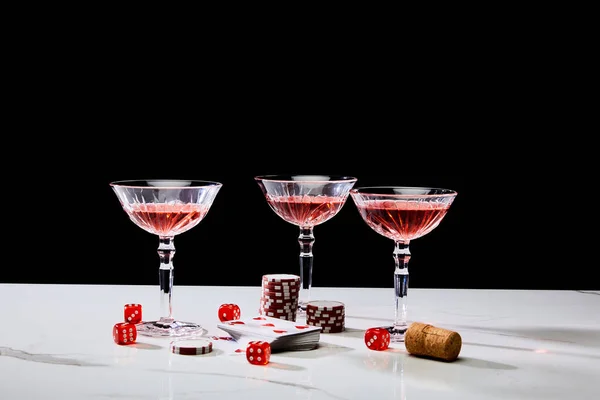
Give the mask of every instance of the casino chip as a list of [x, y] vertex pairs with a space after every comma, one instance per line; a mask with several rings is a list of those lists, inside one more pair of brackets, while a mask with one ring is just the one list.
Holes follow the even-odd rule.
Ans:
[[187, 355], [197, 355], [206, 354], [211, 352], [213, 346], [211, 341], [207, 339], [189, 339], [185, 340], [179, 340], [171, 342], [171, 352], [176, 354]]
[[298, 307], [300, 282], [300, 276], [291, 274], [266, 274], [262, 277], [260, 302], [258, 314], [285, 320], [295, 321]]
[[299, 276], [291, 274], [265, 274], [262, 278], [263, 283], [272, 284], [278, 283], [283, 285], [292, 286], [296, 286], [299, 284], [300, 278]]
[[320, 300], [315, 300], [313, 301], [309, 301], [306, 306], [306, 321], [307, 325], [316, 326], [321, 327], [321, 333], [339, 333], [345, 331], [345, 307], [344, 303], [336, 301]]

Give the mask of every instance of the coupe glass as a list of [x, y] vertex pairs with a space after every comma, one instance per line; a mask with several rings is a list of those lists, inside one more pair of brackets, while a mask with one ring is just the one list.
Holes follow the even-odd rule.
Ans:
[[300, 247], [300, 288], [297, 315], [305, 315], [306, 305], [310, 300], [310, 291], [312, 284], [313, 256], [312, 250], [315, 239], [313, 232], [315, 226], [319, 225], [333, 218], [341, 209], [348, 197], [350, 190], [354, 185], [358, 178], [347, 176], [325, 175], [265, 175], [254, 177], [271, 209], [284, 220], [299, 227], [300, 233], [298, 239]]
[[408, 325], [407, 320], [407, 297], [409, 276], [408, 265], [411, 255], [409, 248], [410, 241], [426, 235], [439, 225], [447, 213], [457, 194], [454, 190], [438, 188], [418, 187], [378, 186], [380, 187], [363, 187], [351, 189], [350, 194], [362, 218], [370, 228], [379, 234], [394, 241], [393, 257], [395, 262], [394, 279], [395, 301], [395, 316], [393, 325], [384, 327], [390, 332], [392, 342], [403, 342]]
[[124, 211], [137, 226], [150, 233], [159, 236], [158, 254], [160, 259], [159, 276], [161, 317], [157, 320], [140, 322], [137, 326], [138, 334], [155, 337], [177, 337], [201, 335], [206, 331], [200, 323], [178, 321], [173, 318], [172, 296], [174, 273], [173, 259], [175, 254], [174, 237], [185, 232], [197, 225], [204, 219], [222, 185], [218, 182], [195, 180], [128, 180], [111, 182], [110, 185], [116, 194]]

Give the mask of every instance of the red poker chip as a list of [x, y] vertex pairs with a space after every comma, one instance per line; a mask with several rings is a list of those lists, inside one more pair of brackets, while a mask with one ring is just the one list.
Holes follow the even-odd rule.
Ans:
[[262, 303], [276, 305], [286, 306], [290, 306], [298, 303], [298, 301], [294, 299], [289, 299], [271, 298], [262, 296], [260, 299], [261, 304]]
[[298, 293], [291, 293], [274, 291], [266, 290], [261, 290], [261, 294], [273, 297], [279, 297], [292, 298], [299, 297]]
[[307, 316], [312, 318], [321, 319], [335, 318], [344, 317], [345, 313], [343, 311], [339, 313], [331, 312], [325, 312], [319, 313], [311, 312], [307, 312]]
[[300, 288], [298, 287], [287, 287], [281, 288], [281, 287], [265, 285], [264, 284], [261, 286], [261, 290], [268, 291], [285, 293], [289, 294], [294, 293], [298, 293]]
[[277, 296], [275, 295], [262, 293], [260, 298], [261, 300], [270, 301], [278, 303], [289, 303], [298, 302], [298, 297], [281, 296]]
[[261, 308], [284, 309], [293, 309], [297, 308], [297, 304], [295, 303], [283, 303], [285, 304], [279, 303], [272, 303], [264, 301], [260, 301], [259, 305], [260, 305]]
[[262, 315], [274, 316], [287, 315], [291, 315], [297, 312], [296, 311], [295, 309], [276, 309], [261, 307], [260, 309], [259, 307], [259, 312], [263, 314]]
[[320, 314], [308, 313], [306, 314], [308, 318], [325, 320], [326, 319], [336, 318], [338, 319], [346, 317], [344, 313], [337, 314], [329, 312], [329, 313]]
[[307, 325], [319, 327], [321, 328], [321, 332], [326, 333], [336, 333], [341, 332], [345, 330], [345, 325], [346, 324], [342, 323], [338, 325], [324, 324], [316, 324], [308, 322], [307, 321]]
[[212, 350], [212, 341], [205, 339], [188, 339], [186, 340], [180, 340], [171, 342], [171, 352], [176, 354], [187, 355], [198, 355], [210, 353]]
[[280, 309], [273, 309], [263, 308], [262, 311], [266, 313], [274, 313], [274, 315], [287, 315], [291, 314], [292, 310]]
[[326, 325], [335, 325], [344, 324], [345, 322], [345, 320], [339, 320], [335, 321], [329, 320], [316, 320], [306, 319], [307, 323], [317, 324]]
[[292, 296], [298, 296], [299, 292], [300, 291], [294, 290], [288, 291], [282, 290], [278, 290], [266, 288], [262, 288], [261, 291], [262, 292], [275, 293], [283, 295]]
[[306, 318], [307, 320], [314, 321], [326, 322], [328, 321], [335, 322], [344, 321], [346, 317], [342, 316], [332, 317], [316, 317], [307, 315]]
[[295, 308], [280, 308], [280, 309], [264, 307], [260, 307], [258, 312], [265, 316], [268, 312], [270, 316], [272, 316], [286, 314], [290, 315], [297, 312]]
[[319, 312], [317, 311], [307, 310], [307, 315], [314, 318], [328, 318], [344, 316], [345, 315], [345, 311], [344, 310], [332, 311], [323, 311]]
[[280, 304], [273, 304], [261, 302], [259, 305], [260, 308], [265, 309], [278, 309], [290, 310], [295, 310], [299, 307], [295, 304], [288, 304], [284, 305]]
[[279, 294], [271, 292], [262, 292], [260, 295], [269, 299], [280, 300], [295, 300], [299, 297], [297, 295], [291, 296], [287, 296], [283, 294], [279, 293]]
[[273, 282], [265, 280], [261, 280], [261, 286], [266, 286], [274, 288], [279, 290], [283, 290], [300, 289], [300, 284], [299, 286], [300, 281], [278, 282]]
[[297, 304], [295, 303], [274, 303], [266, 301], [262, 301], [258, 304], [263, 308], [271, 308], [282, 309], [280, 308], [287, 309], [285, 308], [293, 309], [297, 308]]
[[337, 325], [335, 324], [343, 324], [346, 322], [344, 321], [311, 321], [307, 320], [307, 324], [309, 324], [315, 326], [323, 326], [332, 327]]
[[294, 312], [287, 313], [283, 314], [279, 314], [269, 311], [265, 311], [263, 310], [260, 314], [275, 318], [293, 321], [295, 321], [296, 317], [296, 313]]
[[314, 300], [308, 302], [306, 306], [307, 310], [319, 311], [335, 311], [344, 309], [344, 303], [337, 301], [318, 300]]
[[333, 327], [340, 326], [345, 324], [345, 321], [308, 321], [307, 319], [306, 323], [313, 326], [329, 327]]
[[277, 309], [261, 308], [258, 310], [260, 315], [264, 315], [273, 316], [277, 316], [277, 317], [282, 315], [291, 316], [291, 315], [296, 312], [292, 309]]
[[266, 274], [262, 276], [262, 281], [265, 282], [275, 282], [284, 284], [286, 283], [295, 282], [299, 282], [300, 280], [300, 276], [291, 274]]
[[280, 299], [293, 300], [298, 298], [298, 295], [287, 295], [283, 293], [279, 292], [280, 293], [274, 292], [268, 292], [262, 291], [261, 296], [273, 299]]
[[265, 282], [263, 281], [261, 286], [263, 289], [267, 289], [277, 291], [298, 291], [300, 288], [300, 286], [295, 284], [295, 282], [288, 284]]
[[340, 308], [335, 310], [330, 311], [322, 310], [316, 310], [313, 308], [307, 308], [307, 312], [310, 314], [319, 316], [320, 315], [326, 314], [331, 315], [335, 315], [344, 314], [345, 310], [344, 308]]
[[298, 305], [297, 302], [284, 302], [282, 303], [265, 300], [261, 299], [259, 303], [260, 306], [270, 308], [297, 308]]
[[342, 327], [343, 328], [337, 329], [333, 329], [323, 328], [321, 329], [321, 333], [340, 333], [344, 331], [346, 329]]
[[287, 319], [289, 319], [296, 316], [294, 311], [284, 310], [277, 310], [261, 309], [260, 311], [259, 309], [259, 314], [267, 316], [277, 318], [284, 317]]
[[339, 308], [332, 310], [322, 310], [307, 306], [307, 311], [311, 313], [311, 314], [315, 314], [317, 315], [326, 313], [331, 314], [337, 314], [344, 313], [345, 309], [344, 307]]
[[331, 331], [342, 330], [345, 328], [345, 324], [342, 324], [338, 326], [324, 326], [326, 325], [320, 326], [322, 329], [322, 331]]
[[298, 302], [298, 297], [278, 296], [275, 295], [262, 293], [260, 298], [261, 300], [270, 301], [278, 303], [289, 303]]
[[306, 320], [307, 322], [322, 323], [335, 323], [344, 322], [345, 320], [345, 318], [333, 319], [328, 318], [326, 319], [320, 319], [308, 318], [307, 316]]
[[275, 303], [261, 300], [259, 303], [260, 306], [264, 308], [278, 308], [276, 309], [285, 308], [294, 309], [298, 308], [298, 306], [297, 302], [285, 303]]
[[272, 282], [262, 281], [261, 286], [261, 287], [268, 288], [270, 289], [283, 291], [284, 290], [298, 290], [302, 287], [300, 287], [300, 282]]
[[259, 305], [261, 309], [278, 310], [285, 310], [290, 311], [295, 310], [297, 309], [297, 305], [275, 305], [264, 303], [260, 303]]
[[263, 285], [268, 285], [288, 287], [297, 287], [300, 283], [300, 276], [288, 275], [293, 278], [285, 278], [281, 279], [276, 276], [278, 275], [272, 275], [272, 277], [262, 277], [261, 281]]
[[345, 320], [316, 320], [306, 319], [307, 323], [316, 324], [334, 325], [336, 324], [345, 323]]
[[319, 326], [323, 328], [335, 329], [336, 328], [342, 328], [346, 325], [345, 324], [344, 322], [338, 322], [336, 323], [323, 323], [319, 325], [315, 325], [315, 326]]

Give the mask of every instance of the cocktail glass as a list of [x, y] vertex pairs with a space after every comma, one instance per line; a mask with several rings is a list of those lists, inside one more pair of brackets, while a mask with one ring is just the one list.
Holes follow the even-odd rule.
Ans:
[[300, 266], [300, 286], [297, 316], [305, 315], [306, 305], [310, 300], [310, 292], [312, 285], [313, 257], [312, 249], [315, 241], [314, 232], [314, 227], [331, 219], [339, 212], [347, 200], [350, 190], [358, 179], [350, 176], [332, 175], [263, 175], [254, 177], [271, 209], [284, 220], [299, 227], [300, 233], [298, 239], [300, 250], [299, 260]]
[[218, 182], [197, 180], [126, 180], [109, 183], [117, 197], [123, 209], [134, 223], [145, 231], [158, 236], [159, 241], [158, 254], [160, 259], [159, 268], [159, 278], [161, 317], [157, 320], [140, 322], [136, 327], [139, 334], [154, 337], [180, 337], [201, 335], [207, 331], [199, 323], [179, 321], [173, 318], [172, 296], [174, 276], [173, 260], [175, 253], [174, 238], [199, 224], [205, 217], [222, 185]]
[[408, 327], [407, 318], [407, 297], [409, 276], [408, 265], [411, 255], [409, 248], [410, 241], [421, 237], [429, 233], [438, 226], [444, 218], [457, 195], [456, 191], [448, 189], [423, 187], [378, 186], [379, 187], [358, 187], [351, 190], [350, 194], [362, 218], [370, 228], [379, 234], [394, 241], [393, 257], [395, 262], [394, 279], [395, 303], [395, 316], [393, 325], [384, 327], [390, 332], [391, 342], [403, 342], [405, 333]]

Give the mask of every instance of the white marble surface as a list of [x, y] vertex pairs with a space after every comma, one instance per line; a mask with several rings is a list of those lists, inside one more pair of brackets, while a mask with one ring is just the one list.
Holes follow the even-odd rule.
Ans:
[[[311, 351], [275, 353], [267, 366], [250, 365], [243, 356], [217, 347], [209, 355], [183, 356], [169, 352], [170, 340], [140, 336], [135, 345], [119, 346], [112, 341], [112, 325], [123, 320], [123, 304], [142, 303], [145, 320], [158, 316], [159, 288], [152, 286], [35, 285], [0, 284], [0, 399], [279, 399], [343, 400], [358, 399], [419, 399], [479, 399], [600, 399], [600, 292], [492, 290], [440, 290], [411, 288], [409, 294], [409, 321], [421, 321], [459, 332], [464, 343], [458, 359], [451, 363], [415, 357], [407, 353], [402, 342], [383, 352], [370, 351], [363, 342], [364, 329], [391, 322], [393, 315], [393, 289], [343, 288], [312, 288], [312, 299], [341, 300], [346, 306], [346, 332], [321, 335], [319, 348]], [[176, 287], [173, 292], [175, 317], [200, 322], [208, 329], [208, 335], [225, 335], [216, 327], [218, 306], [223, 303], [238, 303], [244, 317], [257, 315], [260, 287]]]

